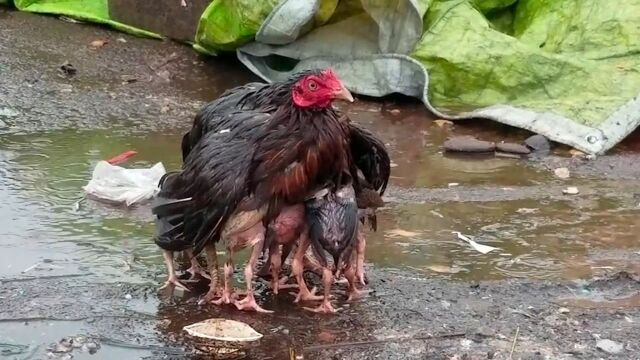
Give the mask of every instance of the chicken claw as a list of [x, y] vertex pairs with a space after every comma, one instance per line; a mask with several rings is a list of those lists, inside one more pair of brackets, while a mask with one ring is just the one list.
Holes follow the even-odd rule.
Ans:
[[255, 300], [253, 293], [248, 293], [246, 297], [241, 300], [235, 302], [234, 304], [238, 310], [249, 311], [254, 311], [262, 313], [273, 313], [274, 311], [265, 309], [258, 305]]
[[190, 290], [183, 284], [179, 281], [175, 275], [172, 276], [171, 275], [161, 288], [160, 286], [159, 290], [162, 290], [170, 286], [176, 287], [188, 292], [190, 292]]
[[337, 311], [333, 306], [330, 301], [323, 301], [317, 308], [313, 308], [303, 307], [305, 310], [317, 313], [323, 313], [327, 314], [336, 313]]
[[324, 297], [320, 295], [316, 295], [317, 288], [313, 287], [310, 292], [306, 285], [299, 287], [299, 291], [297, 294], [293, 293], [290, 294], [296, 296], [294, 303], [298, 303], [301, 301], [315, 301], [322, 300], [325, 298]]

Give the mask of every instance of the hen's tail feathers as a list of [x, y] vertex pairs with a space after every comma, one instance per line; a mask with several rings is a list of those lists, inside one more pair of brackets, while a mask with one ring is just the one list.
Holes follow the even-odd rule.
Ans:
[[181, 251], [191, 246], [191, 243], [184, 237], [185, 223], [185, 211], [191, 206], [193, 202], [191, 198], [181, 199], [173, 199], [162, 196], [163, 190], [170, 186], [179, 173], [173, 172], [164, 175], [159, 182], [159, 186], [161, 190], [160, 194], [155, 200], [151, 210], [156, 218], [156, 234], [154, 238], [154, 242], [163, 249], [171, 251]]

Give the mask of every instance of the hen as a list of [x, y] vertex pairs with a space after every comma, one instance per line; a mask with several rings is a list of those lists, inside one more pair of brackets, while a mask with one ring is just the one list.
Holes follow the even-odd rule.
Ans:
[[[349, 141], [349, 129], [330, 105], [334, 99], [354, 100], [332, 70], [304, 72], [279, 85], [281, 100], [275, 108], [228, 112], [220, 116], [220, 123], [233, 124], [228, 131], [202, 131], [198, 141], [190, 145], [184, 160], [183, 170], [170, 181], [165, 181], [158, 197], [163, 203], [154, 209], [162, 229], [168, 229], [156, 237], [169, 239], [193, 248], [194, 254], [206, 249], [212, 281], [206, 299], [213, 299], [217, 293], [217, 265], [215, 243], [222, 239], [227, 249], [227, 259], [225, 265], [225, 285], [220, 301], [234, 304], [240, 309], [264, 311], [255, 301], [252, 290], [252, 280], [256, 262], [264, 244], [265, 225], [275, 219], [284, 206], [302, 203], [309, 192], [329, 182], [340, 183], [341, 173], [353, 167], [348, 149]], [[232, 297], [230, 284], [233, 267], [232, 259], [234, 252], [249, 245], [253, 249], [245, 270], [247, 293], [245, 299], [236, 302]]]
[[[185, 160], [191, 150], [206, 133], [213, 132], [230, 132], [238, 129], [238, 118], [225, 116], [230, 112], [259, 110], [263, 112], [272, 113], [287, 101], [289, 83], [285, 82], [278, 82], [271, 84], [251, 83], [228, 90], [217, 99], [209, 103], [196, 115], [192, 128], [182, 138], [182, 155]], [[349, 136], [349, 155], [354, 160], [350, 170], [359, 207], [366, 216], [375, 231], [376, 223], [375, 208], [382, 206], [382, 196], [386, 189], [390, 174], [390, 159], [384, 143], [369, 131], [352, 122], [345, 115], [341, 116], [347, 124]], [[269, 250], [279, 251], [279, 245], [283, 246], [282, 260], [275, 262], [280, 263], [287, 257], [293, 241], [292, 234], [299, 233], [301, 224], [295, 222], [294, 218], [305, 215], [295, 214], [295, 208], [288, 212], [291, 218], [284, 217], [277, 228], [283, 236], [269, 236], [266, 243]], [[364, 236], [359, 235], [358, 247], [361, 260], [358, 270], [358, 277], [364, 286], [365, 280], [363, 262], [365, 243]], [[262, 275], [278, 271], [270, 267], [275, 260], [271, 255], [272, 260], [263, 268]], [[272, 246], [268, 244], [271, 239], [281, 242]], [[274, 282], [272, 286], [276, 294], [278, 282]]]

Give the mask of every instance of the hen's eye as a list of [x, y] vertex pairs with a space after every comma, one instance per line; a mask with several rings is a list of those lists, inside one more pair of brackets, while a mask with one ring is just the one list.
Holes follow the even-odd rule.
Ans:
[[308, 88], [313, 91], [317, 89], [317, 83], [314, 81], [310, 81], [308, 84]]

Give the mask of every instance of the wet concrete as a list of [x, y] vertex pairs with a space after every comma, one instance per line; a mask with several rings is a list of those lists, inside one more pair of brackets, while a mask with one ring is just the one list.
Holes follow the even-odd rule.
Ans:
[[[78, 335], [92, 338], [101, 345], [94, 356], [77, 348], [69, 353], [51, 353], [52, 358], [97, 359], [130, 358], [198, 358], [203, 345], [185, 337], [182, 326], [210, 317], [223, 316], [249, 323], [267, 336], [244, 351], [247, 359], [288, 359], [290, 350], [307, 359], [457, 359], [509, 358], [517, 329], [513, 359], [612, 358], [595, 347], [598, 338], [612, 339], [626, 346], [617, 359], [636, 359], [639, 337], [640, 207], [640, 134], [634, 134], [609, 155], [587, 162], [570, 156], [569, 149], [557, 147], [549, 157], [512, 159], [489, 156], [453, 156], [442, 154], [441, 144], [450, 136], [473, 135], [484, 140], [521, 142], [531, 134], [483, 121], [472, 121], [439, 127], [421, 105], [403, 98], [376, 102], [361, 98], [347, 109], [354, 119], [380, 134], [390, 148], [394, 165], [387, 207], [381, 211], [378, 233], [368, 234], [367, 258], [373, 292], [360, 303], [345, 304], [337, 297], [343, 313], [329, 317], [310, 314], [291, 304], [291, 297], [263, 295], [264, 307], [276, 310], [274, 315], [243, 314], [231, 309], [195, 305], [206, 286], [202, 284], [186, 295], [156, 291], [165, 274], [161, 258], [151, 239], [153, 228], [147, 206], [127, 210], [86, 200], [76, 212], [72, 205], [78, 200], [96, 162], [133, 148], [139, 152], [126, 166], [149, 166], [160, 160], [170, 170], [180, 165], [179, 140], [198, 108], [228, 88], [255, 79], [232, 58], [201, 58], [187, 47], [170, 42], [136, 38], [99, 27], [66, 23], [50, 17], [0, 10], [0, 229], [0, 354], [12, 359], [47, 358], [49, 344]], [[458, 230], [500, 250], [482, 256], [451, 233]], [[62, 77], [57, 68], [67, 61], [78, 70], [72, 78]], [[570, 168], [570, 179], [557, 179], [552, 171], [560, 166]], [[561, 194], [566, 186], [578, 186], [580, 194], [572, 196]], [[89, 46], [96, 39], [109, 41], [99, 49]]]

